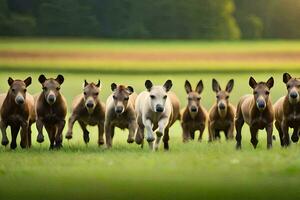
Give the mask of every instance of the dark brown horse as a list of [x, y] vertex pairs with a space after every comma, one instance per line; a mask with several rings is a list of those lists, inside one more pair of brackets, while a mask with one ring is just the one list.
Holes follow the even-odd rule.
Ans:
[[0, 97], [1, 117], [0, 126], [2, 133], [2, 145], [6, 146], [9, 142], [6, 131], [8, 125], [11, 127], [11, 131], [12, 139], [10, 146], [11, 149], [15, 149], [17, 147], [16, 140], [18, 133], [21, 127], [21, 139], [20, 146], [23, 148], [27, 148], [31, 146], [31, 126], [35, 121], [34, 100], [32, 96], [27, 92], [27, 88], [31, 83], [32, 79], [29, 77], [23, 81], [21, 80], [14, 80], [11, 78], [8, 79], [8, 83], [10, 87], [7, 94], [1, 94]]
[[67, 139], [71, 139], [73, 132], [73, 125], [77, 120], [83, 132], [83, 139], [86, 144], [90, 141], [89, 132], [87, 129], [87, 125], [94, 126], [98, 125], [98, 145], [104, 144], [103, 136], [104, 132], [105, 108], [104, 103], [100, 102], [99, 98], [98, 98], [100, 90], [100, 80], [97, 84], [93, 83], [88, 83], [85, 79], [84, 84], [83, 93], [79, 95], [73, 100], [72, 109], [72, 113], [69, 119], [68, 130], [66, 136]]
[[62, 147], [62, 132], [64, 128], [65, 124], [65, 119], [67, 111], [67, 107], [66, 100], [60, 92], [60, 85], [64, 82], [64, 78], [62, 75], [58, 75], [56, 79], [52, 78], [47, 79], [44, 75], [40, 75], [39, 79], [38, 79], [42, 86], [43, 91], [41, 93], [36, 99], [36, 106], [35, 104], [36, 109], [37, 119], [36, 124], [38, 132], [37, 140], [40, 144], [44, 141], [43, 130], [44, 125], [48, 134], [50, 142], [50, 149]]
[[259, 129], [266, 129], [267, 135], [267, 148], [272, 148], [272, 139], [273, 127], [274, 113], [272, 104], [270, 98], [269, 99], [270, 90], [273, 86], [274, 80], [272, 76], [267, 82], [261, 82], [257, 83], [254, 78], [250, 77], [249, 82], [250, 87], [254, 90], [252, 95], [246, 95], [241, 98], [238, 104], [237, 108], [235, 124], [236, 130], [236, 139], [237, 143], [236, 145], [237, 149], [241, 148], [241, 140], [242, 138], [241, 133], [242, 127], [245, 121], [249, 125], [251, 134], [251, 142], [254, 148], [256, 148], [258, 142], [257, 135]]
[[213, 90], [216, 94], [216, 102], [212, 107], [209, 112], [208, 126], [209, 132], [209, 141], [210, 141], [214, 139], [220, 139], [220, 131], [224, 131], [224, 132], [226, 139], [233, 139], [234, 137], [234, 125], [235, 111], [235, 107], [231, 104], [229, 102], [229, 96], [231, 91], [232, 91], [234, 83], [234, 80], [232, 79], [227, 83], [226, 88], [225, 90], [222, 90], [218, 82], [214, 79], [212, 81], [212, 88]]
[[203, 85], [202, 80], [199, 81], [197, 85], [195, 90], [193, 90], [191, 85], [189, 81], [187, 80], [186, 79], [185, 85], [185, 89], [187, 94], [188, 104], [181, 112], [181, 122], [182, 132], [183, 130], [182, 136], [183, 142], [187, 142], [190, 140], [194, 140], [195, 135], [195, 131], [199, 130], [200, 132], [198, 139], [198, 141], [202, 141], [202, 136], [205, 129], [207, 118], [207, 112], [205, 108], [200, 104], [200, 98], [201, 100], [200, 94], [202, 93], [203, 89]]

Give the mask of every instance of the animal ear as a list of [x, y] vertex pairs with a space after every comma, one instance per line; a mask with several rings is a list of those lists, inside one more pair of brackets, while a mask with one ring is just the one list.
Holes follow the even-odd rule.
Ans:
[[202, 80], [200, 80], [197, 85], [196, 88], [196, 93], [197, 91], [200, 95], [202, 93], [204, 86], [203, 88], [203, 84]]
[[220, 91], [221, 89], [221, 88], [217, 80], [216, 79], [212, 79], [212, 90], [216, 92], [216, 93]]
[[272, 88], [274, 84], [274, 80], [273, 77], [270, 77], [267, 82], [268, 83], [266, 83], [269, 89], [271, 89]]
[[257, 83], [253, 77], [250, 77], [249, 80], [249, 86], [254, 89], [256, 87]]
[[171, 88], [172, 86], [172, 81], [171, 80], [167, 80], [163, 86], [165, 89], [167, 93]]
[[99, 89], [101, 83], [99, 79], [96, 85]]
[[24, 82], [27, 88], [32, 82], [32, 79], [33, 78], [29, 77], [25, 79]]
[[284, 73], [283, 76], [283, 82], [286, 83], [292, 78], [289, 73]]
[[134, 92], [134, 91], [133, 87], [129, 86], [128, 85], [127, 90], [128, 90], [130, 95]]
[[192, 92], [192, 88], [190, 83], [187, 79], [185, 82], [185, 89], [187, 94], [191, 92]]
[[117, 84], [113, 83], [111, 85], [111, 90], [113, 91], [117, 88]]
[[59, 74], [55, 80], [60, 84], [62, 84], [64, 82], [64, 78], [63, 75]]
[[42, 84], [48, 79], [42, 74], [41, 74], [38, 79], [41, 84]]
[[151, 81], [150, 80], [146, 80], [145, 83], [145, 87], [146, 87], [148, 91], [150, 91], [153, 85]]
[[9, 86], [11, 86], [13, 84], [14, 80], [10, 77], [9, 76], [8, 81]]
[[226, 90], [229, 94], [232, 90], [234, 85], [234, 80], [233, 79], [229, 80], [229, 81], [226, 86]]
[[84, 81], [84, 86], [85, 88], [88, 84], [88, 83], [85, 79]]

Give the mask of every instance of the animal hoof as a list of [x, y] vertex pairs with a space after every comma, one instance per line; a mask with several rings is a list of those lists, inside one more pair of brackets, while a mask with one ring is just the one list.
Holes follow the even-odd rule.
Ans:
[[12, 143], [11, 142], [10, 147], [12, 150], [16, 149], [17, 145], [18, 144], [14, 144]]
[[59, 149], [63, 147], [62, 144], [57, 144], [53, 147], [56, 149]]
[[37, 136], [37, 141], [38, 143], [42, 143], [44, 140], [44, 136], [40, 134]]
[[134, 139], [132, 138], [128, 138], [127, 141], [127, 143], [133, 143], [134, 141]]
[[298, 142], [299, 138], [297, 135], [292, 135], [291, 139], [294, 143]]
[[72, 139], [72, 133], [70, 132], [68, 132], [65, 137], [67, 139]]
[[157, 137], [160, 137], [164, 134], [161, 132], [157, 131], [156, 133]]
[[241, 145], [240, 144], [236, 144], [236, 148], [237, 150], [241, 150]]
[[103, 140], [99, 140], [98, 143], [99, 147], [100, 146], [104, 144], [104, 141]]
[[2, 139], [1, 145], [2, 144], [3, 146], [7, 146], [9, 142], [10, 141], [6, 138], [7, 139]]

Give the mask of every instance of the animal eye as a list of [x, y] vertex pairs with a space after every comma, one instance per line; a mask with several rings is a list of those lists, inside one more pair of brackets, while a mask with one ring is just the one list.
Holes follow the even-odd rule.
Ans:
[[97, 92], [93, 94], [96, 96], [98, 96], [99, 93]]
[[154, 95], [150, 95], [151, 100], [152, 99], [155, 99], [155, 96]]
[[226, 96], [226, 99], [229, 99], [229, 96]]
[[26, 90], [28, 89], [24, 89], [24, 92], [28, 91]]
[[291, 88], [290, 87], [290, 85], [287, 85], [287, 89]]
[[15, 89], [12, 89], [12, 92], [15, 92]]
[[57, 87], [56, 89], [57, 91], [60, 90], [60, 87]]
[[254, 95], [257, 95], [257, 91], [254, 91]]
[[128, 101], [129, 99], [129, 97], [125, 97], [124, 100]]
[[162, 98], [165, 99], [167, 98], [167, 95], [166, 95]]
[[45, 87], [41, 88], [45, 91], [48, 89]]
[[87, 95], [86, 91], [85, 93], [84, 91], [84, 95]]
[[197, 97], [198, 102], [201, 98], [202, 97]]
[[117, 99], [117, 97], [115, 96], [113, 96], [113, 99]]
[[218, 100], [219, 96], [219, 95], [217, 95], [216, 97]]
[[267, 91], [265, 93], [266, 95], [270, 95], [268, 94], [271, 92]]

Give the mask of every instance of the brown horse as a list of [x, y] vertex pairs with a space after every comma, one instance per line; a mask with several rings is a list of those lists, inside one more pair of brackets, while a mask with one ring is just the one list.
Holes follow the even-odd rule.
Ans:
[[234, 137], [234, 127], [235, 107], [231, 104], [229, 102], [229, 95], [233, 88], [234, 82], [233, 78], [227, 83], [226, 88], [225, 90], [222, 90], [217, 80], [213, 79], [212, 82], [212, 88], [213, 90], [216, 94], [216, 102], [212, 107], [209, 112], [208, 126], [209, 132], [209, 141], [213, 140], [214, 139], [220, 139], [220, 131], [224, 131], [224, 132], [226, 139], [233, 139]]
[[293, 128], [294, 130], [291, 138], [293, 142], [297, 143], [299, 139], [300, 117], [300, 78], [293, 78], [287, 73], [283, 73], [283, 81], [286, 85], [287, 89], [287, 95], [282, 97], [274, 104], [275, 116], [275, 126], [279, 133], [281, 144], [281, 146], [288, 146], [290, 143], [290, 139], [288, 131], [289, 128]]
[[241, 133], [242, 127], [245, 121], [249, 125], [251, 134], [251, 142], [254, 148], [256, 148], [258, 142], [257, 138], [257, 134], [259, 129], [266, 129], [267, 135], [267, 148], [272, 148], [272, 139], [273, 127], [274, 113], [272, 104], [270, 98], [269, 99], [270, 90], [273, 86], [274, 80], [272, 76], [267, 82], [261, 82], [257, 83], [254, 78], [250, 77], [249, 82], [250, 87], [253, 89], [253, 95], [246, 95], [241, 98], [238, 104], [237, 108], [235, 124], [236, 130], [236, 148], [239, 149], [241, 148], [241, 140], [242, 138]]
[[78, 95], [73, 101], [72, 108], [72, 113], [69, 119], [68, 130], [66, 136], [67, 139], [71, 139], [73, 132], [73, 125], [77, 120], [83, 132], [83, 139], [86, 144], [90, 141], [89, 132], [87, 129], [87, 125], [93, 126], [98, 125], [98, 145], [104, 144], [103, 136], [104, 132], [105, 107], [104, 103], [100, 102], [99, 97], [98, 99], [100, 88], [100, 79], [97, 84], [93, 83], [88, 83], [85, 79], [84, 83], [83, 94]]
[[62, 132], [65, 125], [65, 119], [67, 111], [67, 107], [66, 100], [60, 92], [60, 85], [64, 82], [64, 78], [62, 75], [58, 75], [56, 79], [52, 78], [47, 79], [44, 75], [40, 75], [38, 80], [42, 85], [43, 90], [40, 95], [36, 98], [36, 111], [37, 119], [36, 124], [38, 132], [37, 140], [40, 144], [44, 141], [43, 130], [43, 125], [48, 133], [49, 138], [50, 142], [50, 149], [62, 147]]
[[185, 89], [188, 96], [187, 98], [188, 100], [188, 105], [181, 112], [181, 125], [183, 133], [182, 134], [183, 142], [187, 142], [192, 139], [193, 141], [195, 136], [195, 131], [199, 130], [200, 132], [198, 139], [198, 142], [202, 140], [203, 131], [204, 132], [207, 119], [207, 112], [205, 108], [200, 104], [200, 98], [201, 100], [200, 94], [202, 93], [203, 89], [203, 84], [202, 80], [199, 81], [194, 92], [191, 85], [189, 81], [187, 80], [186, 79], [185, 85]]
[[108, 98], [106, 102], [107, 107], [106, 108], [105, 126], [106, 144], [108, 148], [112, 147], [112, 142], [114, 135], [114, 131], [115, 127], [123, 129], [128, 129], [129, 131], [127, 142], [129, 143], [133, 143], [135, 134], [137, 127], [136, 116], [134, 106], [137, 95], [134, 90], [131, 86], [117, 85], [114, 83], [111, 84], [111, 89], [113, 92]]
[[6, 146], [9, 142], [6, 131], [8, 125], [11, 127], [11, 131], [12, 139], [10, 146], [11, 149], [15, 149], [17, 147], [16, 140], [18, 133], [21, 127], [21, 139], [20, 146], [23, 148], [29, 148], [31, 145], [31, 125], [35, 122], [34, 101], [33, 97], [27, 92], [27, 88], [31, 83], [32, 79], [29, 77], [23, 81], [21, 80], [14, 80], [11, 78], [8, 79], [8, 83], [10, 87], [7, 94], [1, 94], [0, 97], [1, 117], [0, 126], [2, 133], [2, 145]]

